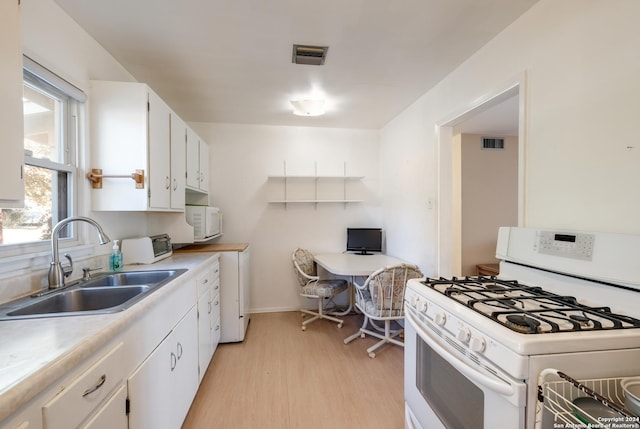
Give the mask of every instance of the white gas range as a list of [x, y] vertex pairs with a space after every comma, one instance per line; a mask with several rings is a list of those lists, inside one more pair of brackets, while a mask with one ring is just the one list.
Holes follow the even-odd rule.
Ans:
[[538, 412], [538, 376], [547, 368], [558, 369], [578, 379], [640, 375], [640, 236], [541, 230], [522, 228], [500, 228], [496, 256], [501, 259], [499, 277], [410, 280], [405, 297], [405, 379], [406, 427], [428, 429], [497, 429], [534, 428], [538, 419], [538, 426], [553, 425], [553, 417]]

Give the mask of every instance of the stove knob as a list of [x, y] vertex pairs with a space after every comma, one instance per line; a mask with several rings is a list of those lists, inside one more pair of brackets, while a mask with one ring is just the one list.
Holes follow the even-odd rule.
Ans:
[[470, 346], [471, 350], [477, 353], [481, 353], [485, 350], [486, 346], [486, 343], [483, 337], [474, 337], [471, 339]]
[[435, 316], [435, 320], [436, 324], [440, 326], [444, 326], [446, 322], [446, 314], [444, 313], [437, 313]]
[[467, 328], [463, 328], [458, 331], [457, 335], [457, 339], [462, 342], [464, 343], [468, 343], [471, 337], [471, 333], [469, 329]]
[[423, 302], [422, 302], [420, 306], [420, 310], [422, 313], [426, 313], [428, 309], [429, 306], [427, 301]]
[[412, 307], [416, 308], [420, 300], [418, 296], [412, 296], [410, 302]]

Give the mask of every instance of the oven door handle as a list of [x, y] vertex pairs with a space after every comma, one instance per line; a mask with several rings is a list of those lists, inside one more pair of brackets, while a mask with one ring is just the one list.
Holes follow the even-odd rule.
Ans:
[[448, 352], [445, 348], [438, 344], [421, 325], [408, 307], [405, 315], [408, 320], [416, 330], [416, 331], [425, 342], [455, 368], [472, 381], [484, 386], [504, 396], [513, 396], [516, 392], [513, 386], [496, 380], [488, 376], [481, 373], [453, 354]]

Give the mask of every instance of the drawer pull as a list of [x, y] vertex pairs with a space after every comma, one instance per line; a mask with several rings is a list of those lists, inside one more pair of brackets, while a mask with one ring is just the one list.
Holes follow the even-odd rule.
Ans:
[[85, 392], [81, 395], [84, 397], [96, 391], [102, 387], [106, 381], [106, 376], [107, 375], [103, 374], [96, 385], [84, 391]]
[[173, 372], [176, 366], [177, 362], [176, 356], [172, 351], [171, 354], [171, 371]]

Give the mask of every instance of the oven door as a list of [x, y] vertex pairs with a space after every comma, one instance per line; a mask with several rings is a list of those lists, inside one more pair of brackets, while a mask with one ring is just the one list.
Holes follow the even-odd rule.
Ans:
[[444, 340], [432, 330], [431, 324], [409, 306], [405, 308], [405, 398], [406, 414], [405, 428], [412, 429], [506, 429], [523, 428], [525, 420], [526, 386], [524, 382], [513, 380], [507, 375], [487, 364], [480, 364], [448, 343], [456, 342], [456, 339]]

